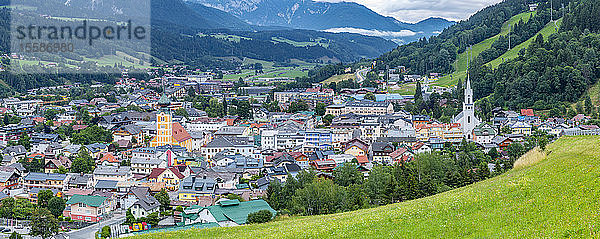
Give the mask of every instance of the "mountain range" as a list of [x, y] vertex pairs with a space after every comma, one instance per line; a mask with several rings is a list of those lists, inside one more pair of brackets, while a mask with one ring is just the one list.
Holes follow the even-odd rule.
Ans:
[[309, 0], [187, 0], [188, 4], [198, 3], [230, 13], [251, 25], [264, 26], [275, 26], [301, 29], [320, 30], [334, 32], [349, 32], [381, 37], [393, 40], [399, 43], [404, 43], [416, 40], [420, 38], [439, 34], [442, 30], [455, 23], [441, 18], [429, 18], [417, 23], [408, 23], [396, 20], [395, 18], [383, 16], [360, 4], [348, 2], [321, 2]]

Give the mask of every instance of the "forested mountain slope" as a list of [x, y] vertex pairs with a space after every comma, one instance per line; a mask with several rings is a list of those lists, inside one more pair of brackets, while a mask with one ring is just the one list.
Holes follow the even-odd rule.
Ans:
[[532, 107], [538, 110], [549, 110], [549, 116], [557, 116], [566, 114], [565, 103], [578, 101], [591, 85], [595, 84], [600, 76], [600, 39], [598, 17], [600, 13], [600, 0], [585, 0], [570, 5], [571, 12], [567, 12], [558, 33], [545, 37], [538, 35], [526, 49], [521, 50], [516, 58], [499, 65], [497, 69], [485, 66], [480, 59], [475, 59], [473, 66], [470, 71], [475, 93], [478, 98], [490, 96], [483, 104], [487, 104], [517, 108]]

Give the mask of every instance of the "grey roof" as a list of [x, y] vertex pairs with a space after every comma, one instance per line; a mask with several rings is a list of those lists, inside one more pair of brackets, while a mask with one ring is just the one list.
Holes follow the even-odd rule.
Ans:
[[43, 173], [31, 172], [25, 176], [24, 179], [25, 180], [38, 181], [55, 180], [59, 180], [61, 181], [65, 179], [66, 178], [66, 174], [48, 173]]
[[30, 193], [34, 194], [38, 194], [41, 191], [48, 190], [53, 191], [51, 192], [55, 195], [60, 191], [57, 189], [40, 188], [34, 187], [36, 188], [31, 188], [29, 192]]
[[147, 187], [131, 187], [130, 192], [134, 194], [138, 199], [139, 200], [132, 205], [138, 205], [147, 211], [154, 209], [160, 206], [160, 204], [157, 199], [150, 195], [150, 189]]
[[156, 150], [156, 148], [154, 147], [143, 147], [141, 148], [137, 148], [132, 151], [134, 153], [140, 153], [155, 154]]
[[52, 142], [57, 141], [61, 138], [60, 137], [58, 134], [54, 134], [36, 133], [32, 133], [31, 136], [31, 141], [35, 143], [38, 143], [44, 141], [50, 141]]
[[5, 183], [16, 173], [13, 169], [13, 171], [0, 171], [0, 182]]
[[69, 153], [74, 154], [78, 153], [82, 146], [83, 145], [73, 144], [71, 145], [67, 145], [69, 146], [64, 147], [64, 151]]
[[363, 101], [356, 101], [350, 102], [345, 105], [348, 107], [366, 107], [370, 108], [377, 107], [388, 107], [388, 106], [393, 103], [387, 102], [376, 102], [365, 100]]
[[290, 163], [292, 164], [286, 164], [283, 166], [289, 174], [290, 173], [296, 173], [300, 171], [301, 171], [301, 170], [300, 166], [295, 163]]
[[246, 129], [246, 127], [228, 126], [229, 127], [224, 127], [220, 129], [213, 134], [217, 135], [242, 135]]
[[87, 185], [87, 184], [92, 177], [92, 175], [90, 174], [86, 174], [80, 175], [82, 174], [71, 173], [73, 174], [69, 174], [70, 177], [68, 181], [68, 184], [73, 185]]
[[0, 200], [2, 200], [9, 197], [8, 195], [3, 192], [0, 192]]
[[249, 146], [253, 145], [250, 142], [248, 137], [232, 137], [216, 136], [212, 141], [208, 143], [205, 147], [210, 148], [221, 148], [226, 147], [245, 146]]
[[193, 175], [185, 178], [181, 181], [180, 185], [179, 192], [205, 193], [213, 193], [217, 187], [217, 181], [213, 178], [207, 176], [207, 177]]
[[16, 154], [14, 155], [26, 154], [27, 152], [27, 151], [23, 145], [18, 145], [16, 146], [11, 146], [7, 147], [3, 150], [3, 154]]
[[392, 150], [391, 148], [392, 152], [394, 149], [393, 145], [391, 143], [387, 142], [373, 142], [372, 146], [371, 144], [372, 150], [372, 151], [377, 152], [384, 151], [384, 150], [387, 146], [391, 146]]
[[122, 176], [127, 174], [130, 173], [131, 169], [131, 167], [127, 166], [122, 166], [118, 167], [114, 166], [99, 166], [94, 170], [93, 174], [96, 175], [100, 174], [103, 175], [120, 175]]
[[131, 161], [132, 164], [145, 164], [156, 165], [160, 165], [163, 161], [159, 158], [132, 158]]
[[496, 136], [493, 138], [492, 138], [491, 142], [495, 144], [499, 144], [501, 143], [507, 139], [509, 138], [507, 137], [498, 135]]
[[95, 143], [84, 146], [91, 152], [98, 152], [107, 147], [107, 144], [98, 143]]
[[128, 132], [128, 133], [133, 135], [138, 134], [142, 131], [142, 127], [131, 124], [127, 124], [129, 125], [124, 125], [117, 128], [114, 130], [122, 130]]
[[118, 181], [110, 180], [99, 180], [96, 184], [94, 188], [97, 189], [116, 189], [117, 187]]

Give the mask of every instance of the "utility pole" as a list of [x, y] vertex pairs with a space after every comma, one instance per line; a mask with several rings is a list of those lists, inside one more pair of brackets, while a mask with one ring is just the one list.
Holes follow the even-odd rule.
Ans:
[[551, 18], [551, 22], [553, 22], [553, 0], [550, 0], [550, 6], [551, 4], [550, 12]]
[[511, 34], [512, 26], [509, 26], [508, 40], [509, 40], [508, 46], [508, 50], [511, 50]]

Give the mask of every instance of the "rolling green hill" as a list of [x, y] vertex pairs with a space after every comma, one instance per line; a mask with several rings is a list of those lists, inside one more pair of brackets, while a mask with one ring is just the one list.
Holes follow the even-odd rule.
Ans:
[[600, 199], [599, 201], [600, 177], [600, 137], [594, 136], [564, 137], [547, 147], [545, 152], [530, 152], [515, 163], [515, 169], [496, 177], [468, 186], [426, 198], [370, 209], [330, 215], [295, 218], [263, 224], [236, 227], [193, 230], [141, 235], [133, 238], [178, 238], [311, 238], [555, 238], [559, 237], [580, 238], [592, 238], [600, 236]]
[[[500, 33], [483, 41], [472, 46], [472, 58], [476, 57], [482, 52], [487, 49], [491, 47], [494, 42], [502, 36], [508, 35], [510, 28], [516, 24], [520, 21], [527, 22], [532, 16], [535, 12], [526, 12], [514, 16], [507, 21], [503, 24]], [[467, 52], [462, 52], [464, 53], [459, 54], [456, 61], [454, 62], [455, 70], [454, 72], [439, 79], [434, 85], [443, 86], [448, 86], [455, 85], [458, 80], [463, 78], [466, 76], [467, 62], [468, 57]]]
[[530, 45], [537, 36], [541, 34], [546, 38], [552, 34], [557, 32], [556, 27], [560, 27], [562, 23], [562, 18], [556, 21], [556, 25], [553, 23], [549, 23], [541, 30], [537, 34], [526, 41], [518, 45], [505, 53], [501, 56], [492, 61], [487, 63], [486, 65], [491, 67], [496, 68], [505, 61], [516, 58], [518, 55], [519, 51], [525, 48]]

